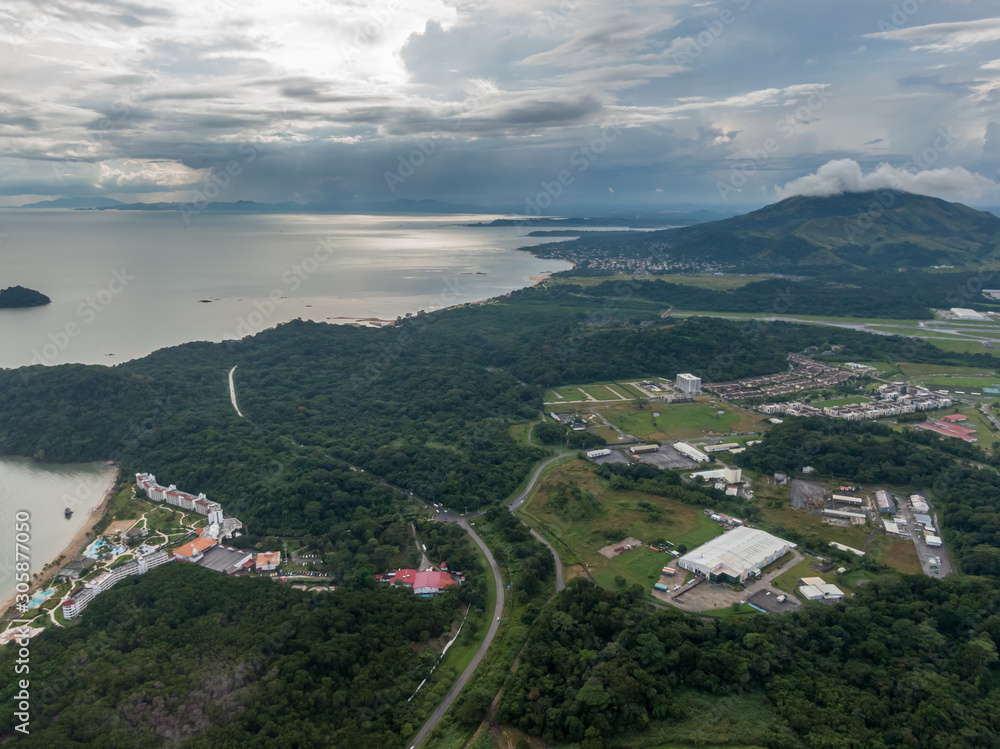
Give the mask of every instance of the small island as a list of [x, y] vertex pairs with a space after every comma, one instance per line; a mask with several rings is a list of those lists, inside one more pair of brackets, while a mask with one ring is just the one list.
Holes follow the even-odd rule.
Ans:
[[51, 303], [51, 299], [47, 296], [37, 291], [20, 286], [15, 286], [0, 290], [0, 309], [5, 308], [23, 308], [39, 306], [43, 306]]

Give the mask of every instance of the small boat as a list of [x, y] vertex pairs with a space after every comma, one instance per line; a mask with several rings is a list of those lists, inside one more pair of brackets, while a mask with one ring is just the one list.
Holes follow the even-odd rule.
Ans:
[[73, 510], [71, 508], [67, 507], [64, 510], [64, 514], [67, 519], [71, 518], [73, 514]]

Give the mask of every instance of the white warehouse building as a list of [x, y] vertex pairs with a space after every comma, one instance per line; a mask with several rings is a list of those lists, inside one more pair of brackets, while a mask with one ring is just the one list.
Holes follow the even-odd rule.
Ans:
[[695, 395], [701, 394], [701, 379], [689, 373], [681, 373], [676, 376], [675, 387], [682, 392]]
[[788, 553], [796, 545], [763, 531], [746, 527], [739, 527], [708, 542], [679, 558], [678, 563], [680, 567], [707, 577], [712, 581], [721, 581], [735, 583], [744, 582], [749, 576], [758, 574], [768, 565]]

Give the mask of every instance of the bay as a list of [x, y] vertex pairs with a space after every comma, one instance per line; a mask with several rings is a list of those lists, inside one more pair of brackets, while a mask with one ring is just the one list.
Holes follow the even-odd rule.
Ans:
[[67, 363], [114, 364], [147, 355], [157, 349], [192, 341], [219, 341], [243, 337], [296, 318], [335, 323], [383, 324], [399, 316], [494, 297], [533, 283], [538, 277], [571, 267], [564, 261], [540, 259], [516, 249], [552, 240], [526, 237], [522, 227], [467, 227], [459, 225], [492, 220], [496, 216], [444, 215], [195, 215], [188, 224], [175, 212], [32, 210], [0, 212], [0, 287], [20, 285], [39, 290], [53, 300], [46, 307], [0, 311], [0, 367]]
[[[76, 536], [96, 519], [95, 512], [114, 483], [116, 468], [105, 463], [55, 465], [40, 463], [27, 458], [0, 458], [0, 548], [3, 552], [0, 561], [0, 602], [5, 602], [0, 611], [6, 608], [6, 603], [15, 591], [15, 572], [16, 552], [20, 551], [22, 560], [27, 556], [30, 574], [35, 574], [59, 556]], [[19, 537], [15, 525], [18, 513], [28, 513], [28, 529]], [[70, 549], [62, 562], [68, 562], [80, 549]], [[68, 520], [63, 511], [68, 507], [74, 512]]]

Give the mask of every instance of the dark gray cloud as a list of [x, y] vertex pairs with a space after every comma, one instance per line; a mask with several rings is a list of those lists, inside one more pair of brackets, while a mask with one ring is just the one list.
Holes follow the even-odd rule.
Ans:
[[[0, 194], [183, 195], [228, 161], [256, 155], [222, 199], [327, 200], [436, 197], [444, 200], [518, 203], [567, 168], [574, 177], [566, 192], [576, 201], [730, 201], [758, 203], [774, 197], [776, 187], [818, 172], [829, 162], [857, 162], [864, 178], [885, 161], [896, 169], [933, 146], [941, 129], [953, 134], [935, 158], [934, 168], [976, 170], [994, 180], [1000, 168], [996, 108], [1000, 92], [1000, 20], [988, 0], [916, 4], [911, 13], [863, 0], [763, 3], [747, 0], [621, 0], [556, 0], [448, 3], [444, 0], [334, 0], [327, 4], [270, 4], [247, 0], [151, 2], [60, 0], [37, 6], [27, 0], [11, 0], [0, 13], [8, 47], [0, 101]], [[417, 148], [432, 151], [402, 182], [386, 181]], [[719, 183], [741, 185], [723, 197]]]

